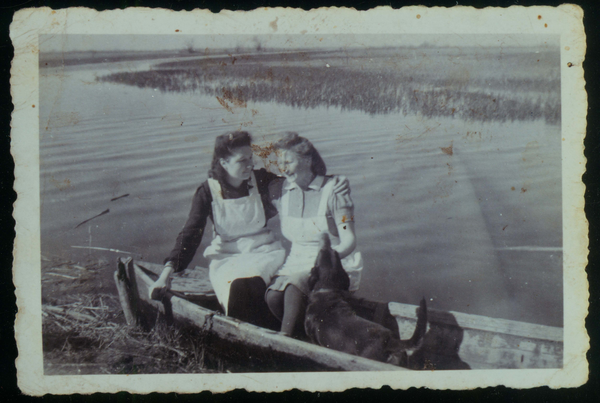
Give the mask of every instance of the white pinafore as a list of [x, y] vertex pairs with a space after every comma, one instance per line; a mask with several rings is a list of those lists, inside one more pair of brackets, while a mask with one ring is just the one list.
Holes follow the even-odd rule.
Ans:
[[[330, 180], [322, 187], [317, 216], [313, 217], [295, 217], [289, 216], [290, 190], [283, 186], [281, 200], [280, 218], [282, 233], [292, 244], [291, 250], [282, 268], [276, 275], [285, 276], [289, 278], [282, 284], [290, 283], [299, 287], [304, 293], [308, 293], [307, 286], [307, 280], [311, 270], [315, 263], [319, 250], [320, 233], [324, 232], [328, 233], [333, 247], [341, 242], [338, 237], [332, 235], [329, 231], [327, 213], [328, 200], [333, 194], [334, 181]], [[360, 252], [354, 251], [342, 260], [342, 264], [350, 278], [350, 291], [358, 290], [363, 266], [362, 256]]]
[[235, 199], [223, 199], [220, 183], [211, 177], [208, 181], [213, 201], [212, 208], [215, 236], [212, 242], [204, 251], [204, 256], [210, 260], [209, 269], [209, 276], [216, 295], [221, 305], [227, 314], [230, 289], [231, 284], [235, 279], [260, 276], [268, 286], [274, 274], [284, 262], [285, 256], [285, 250], [269, 229], [265, 228], [266, 219], [264, 209], [254, 173], [251, 173], [251, 189], [249, 189], [249, 196]]

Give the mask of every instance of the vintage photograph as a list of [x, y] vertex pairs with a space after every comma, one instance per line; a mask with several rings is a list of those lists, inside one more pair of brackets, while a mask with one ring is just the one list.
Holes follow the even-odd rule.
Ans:
[[[566, 67], [560, 35], [555, 32], [522, 34], [364, 33], [279, 32], [277, 17], [268, 24], [273, 33], [255, 32], [189, 34], [174, 28], [171, 33], [39, 33], [37, 105], [39, 161], [39, 288], [43, 376], [177, 374], [302, 373], [369, 371], [561, 370], [564, 364], [565, 292], [565, 134], [561, 74]], [[541, 14], [535, 24], [549, 24]]]
[[[354, 354], [384, 362], [402, 357], [412, 369], [549, 368], [562, 366], [562, 233], [559, 39], [555, 36], [533, 36], [526, 41], [496, 36], [458, 38], [435, 36], [353, 36], [349, 35], [215, 36], [54, 35], [40, 37], [40, 166], [43, 329], [45, 373], [128, 373], [326, 369], [329, 365], [309, 359], [315, 343], [348, 354], [331, 363], [334, 369], [352, 369]], [[124, 326], [130, 313], [132, 325], [149, 298], [149, 286], [156, 297], [167, 289], [167, 278], [175, 280], [178, 302], [168, 309], [174, 320], [193, 322], [190, 335], [173, 326], [160, 327], [155, 313], [146, 332]], [[309, 285], [310, 272], [321, 249], [321, 234], [329, 234], [328, 265], [335, 250], [347, 275], [344, 283], [323, 284], [334, 291], [321, 302]], [[245, 346], [246, 335], [205, 329], [215, 314], [258, 326], [245, 330], [260, 339], [262, 327], [278, 332], [263, 344]], [[430, 333], [415, 334], [414, 353], [405, 358], [398, 329], [416, 321], [414, 307], [425, 297]], [[132, 258], [133, 269], [118, 280], [123, 308], [113, 279], [116, 257]], [[241, 345], [232, 349], [212, 339], [221, 336]], [[287, 338], [300, 341], [291, 353]], [[390, 302], [388, 311], [377, 302]]]

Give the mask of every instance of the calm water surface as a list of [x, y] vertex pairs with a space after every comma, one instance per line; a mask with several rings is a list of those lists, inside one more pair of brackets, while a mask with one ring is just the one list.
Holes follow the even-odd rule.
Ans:
[[[195, 189], [206, 177], [215, 136], [227, 130], [246, 129], [253, 134], [258, 145], [268, 145], [274, 132], [293, 130], [312, 140], [325, 159], [330, 173], [348, 176], [356, 209], [358, 247], [364, 255], [365, 265], [360, 296], [415, 304], [425, 295], [430, 307], [558, 326], [562, 326], [562, 252], [560, 127], [542, 122], [481, 123], [449, 118], [431, 119], [401, 114], [377, 116], [331, 108], [297, 109], [275, 103], [250, 103], [244, 108], [224, 109], [215, 98], [191, 93], [171, 93], [95, 81], [95, 77], [114, 72], [148, 69], [150, 61], [81, 66], [41, 70], [40, 95], [40, 140], [42, 255], [79, 259], [94, 257], [115, 260], [117, 253], [75, 249], [71, 246], [92, 246], [132, 252], [147, 261], [163, 262], [186, 218]], [[74, 229], [79, 223], [108, 209], [108, 213]], [[192, 265], [206, 265], [199, 251]], [[112, 282], [112, 271], [106, 273], [105, 284]], [[130, 196], [114, 201], [110, 199], [125, 194]], [[202, 248], [211, 240], [206, 235]]]

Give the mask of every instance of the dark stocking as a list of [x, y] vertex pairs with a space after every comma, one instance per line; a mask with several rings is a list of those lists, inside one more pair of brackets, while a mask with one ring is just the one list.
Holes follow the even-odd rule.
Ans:
[[232, 282], [230, 288], [230, 293], [228, 305], [228, 315], [237, 319], [259, 326], [274, 330], [279, 326], [277, 319], [271, 314], [264, 298], [266, 290], [266, 285], [261, 277], [246, 278], [237, 279]]

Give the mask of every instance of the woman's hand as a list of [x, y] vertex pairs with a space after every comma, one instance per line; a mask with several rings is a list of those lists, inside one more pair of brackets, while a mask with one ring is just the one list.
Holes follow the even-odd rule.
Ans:
[[166, 293], [171, 287], [171, 281], [170, 277], [173, 271], [173, 265], [167, 264], [164, 268], [162, 273], [153, 285], [149, 289], [149, 295], [150, 299], [157, 300], [162, 300]]
[[353, 252], [356, 246], [356, 238], [355, 231], [354, 222], [350, 221], [349, 222], [338, 224], [338, 228], [340, 243], [332, 248], [338, 252], [341, 259], [345, 258]]
[[335, 194], [344, 195], [350, 195], [350, 189], [349, 182], [346, 176], [339, 176], [335, 175], [334, 177], [333, 175], [334, 186], [333, 191]]

